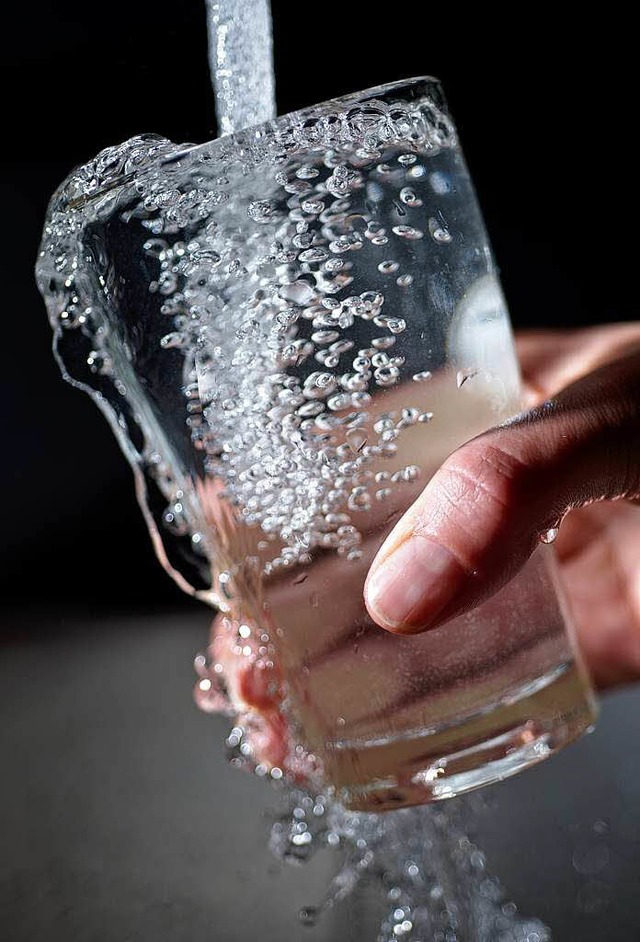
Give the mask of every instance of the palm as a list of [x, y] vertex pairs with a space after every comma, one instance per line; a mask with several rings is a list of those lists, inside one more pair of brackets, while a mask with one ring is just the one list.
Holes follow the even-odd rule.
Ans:
[[[556, 543], [561, 575], [581, 648], [596, 685], [604, 687], [640, 678], [640, 507], [625, 501], [598, 503], [573, 511], [564, 519]], [[532, 402], [552, 395], [570, 382], [611, 358], [637, 340], [640, 332], [637, 325], [616, 325], [587, 331], [524, 333], [518, 339], [518, 347], [526, 389]]]

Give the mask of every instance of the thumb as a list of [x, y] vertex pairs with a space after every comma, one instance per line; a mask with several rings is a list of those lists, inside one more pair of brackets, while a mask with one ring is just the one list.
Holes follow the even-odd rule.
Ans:
[[477, 437], [455, 451], [432, 478], [420, 497], [393, 529], [374, 560], [365, 585], [365, 600], [372, 619], [387, 629], [408, 634], [432, 628], [473, 607], [503, 586], [524, 565], [546, 531], [555, 526], [567, 510], [598, 500], [640, 495], [640, 355], [635, 353], [601, 368], [567, 387], [554, 398]]

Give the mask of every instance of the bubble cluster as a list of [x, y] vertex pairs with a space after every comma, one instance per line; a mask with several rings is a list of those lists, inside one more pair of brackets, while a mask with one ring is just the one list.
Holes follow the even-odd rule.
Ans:
[[[412, 160], [378, 163], [374, 169], [385, 179], [376, 195], [408, 221], [385, 226], [365, 184], [367, 165], [350, 147], [338, 152], [321, 148], [276, 172], [261, 198], [244, 188], [246, 228], [238, 229], [239, 198], [226, 226], [226, 210], [218, 211], [215, 225], [205, 225], [197, 235], [176, 240], [172, 232], [158, 233], [144, 245], [158, 269], [148, 288], [164, 297], [160, 310], [171, 319], [171, 329], [160, 339], [161, 346], [182, 349], [193, 366], [185, 384], [192, 398], [189, 406], [193, 440], [205, 454], [206, 474], [225, 483], [225, 494], [246, 525], [259, 527], [279, 548], [265, 564], [265, 572], [306, 562], [316, 548], [334, 550], [351, 562], [360, 558], [362, 538], [358, 517], [378, 502], [392, 499], [393, 488], [413, 481], [420, 475], [417, 466], [393, 467], [383, 488], [374, 481], [378, 465], [396, 461], [398, 437], [411, 427], [429, 421], [432, 415], [412, 405], [410, 391], [399, 408], [377, 411], [385, 393], [408, 381], [431, 376], [406, 372], [402, 341], [409, 324], [397, 313], [396, 289], [411, 289], [415, 276], [401, 272], [402, 243], [423, 240], [424, 230], [410, 223], [407, 213], [422, 213], [423, 197], [405, 183]], [[397, 276], [393, 291], [385, 285], [389, 275]], [[397, 259], [389, 253], [397, 245]]]
[[[449, 232], [434, 193], [418, 171], [440, 153], [456, 152], [455, 132], [448, 118], [427, 94], [420, 102], [347, 99], [317, 114], [306, 113], [272, 125], [268, 133], [248, 130], [201, 147], [181, 148], [159, 137], [140, 137], [105, 151], [71, 177], [54, 198], [42, 244], [37, 274], [57, 337], [67, 336], [63, 355], [71, 373], [113, 409], [113, 424], [130, 458], [154, 477], [168, 503], [157, 520], [165, 534], [188, 540], [206, 554], [208, 523], [183, 478], [159, 470], [176, 464], [154, 429], [138, 378], [128, 374], [127, 356], [120, 356], [121, 330], [113, 318], [125, 289], [110, 266], [106, 236], [84, 245], [87, 226], [106, 234], [112, 225], [126, 228], [128, 238], [139, 240], [139, 276], [148, 278], [148, 311], [138, 329], [158, 351], [158, 372], [182, 373], [183, 422], [206, 481], [235, 508], [238, 521], [261, 530], [271, 549], [263, 552], [266, 572], [307, 562], [315, 549], [333, 550], [350, 562], [361, 558], [363, 515], [412, 479], [401, 473], [398, 439], [427, 414], [406, 362], [412, 325], [408, 315], [420, 267], [415, 252], [437, 235], [430, 221]], [[382, 464], [393, 472], [382, 488], [373, 479]], [[387, 413], [394, 429], [374, 430], [380, 412]], [[129, 447], [134, 432], [144, 443]], [[158, 463], [149, 461], [149, 453], [162, 455]], [[81, 370], [73, 357], [81, 349]], [[405, 397], [398, 388], [408, 381]]]

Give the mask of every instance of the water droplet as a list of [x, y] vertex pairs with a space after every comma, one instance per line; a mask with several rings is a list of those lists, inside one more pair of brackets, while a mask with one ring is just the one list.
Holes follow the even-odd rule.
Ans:
[[556, 539], [558, 535], [559, 529], [558, 527], [553, 527], [542, 533], [539, 538], [541, 540], [539, 541], [545, 544], [549, 544], [553, 543]]
[[390, 386], [395, 384], [399, 378], [400, 372], [398, 368], [394, 366], [382, 366], [375, 370], [374, 375], [374, 379], [377, 384], [383, 386]]
[[431, 371], [420, 371], [422, 372], [415, 373], [412, 378], [414, 382], [423, 382], [431, 379], [432, 375]]
[[385, 260], [377, 266], [379, 271], [383, 274], [393, 274], [397, 271], [399, 267], [398, 263], [392, 260]]

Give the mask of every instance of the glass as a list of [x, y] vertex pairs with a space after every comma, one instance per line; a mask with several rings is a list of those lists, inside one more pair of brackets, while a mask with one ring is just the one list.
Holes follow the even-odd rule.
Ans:
[[[540, 545], [523, 571], [489, 602], [437, 629], [416, 637], [392, 637], [370, 622], [361, 593], [370, 562], [387, 533], [453, 448], [519, 409], [519, 379], [508, 316], [476, 198], [439, 85], [422, 77], [339, 99], [199, 146], [178, 146], [158, 137], [141, 137], [107, 150], [71, 176], [52, 200], [38, 265], [38, 279], [54, 327], [56, 353], [66, 378], [90, 393], [109, 419], [135, 472], [138, 494], [160, 561], [181, 587], [220, 608], [235, 653], [277, 684], [281, 701], [282, 769], [356, 808], [375, 810], [439, 799], [500, 779], [541, 760], [590, 727], [595, 709], [554, 584], [552, 547]], [[253, 712], [229, 676], [227, 697], [247, 728]], [[223, 665], [202, 661], [201, 673], [217, 692]]]

